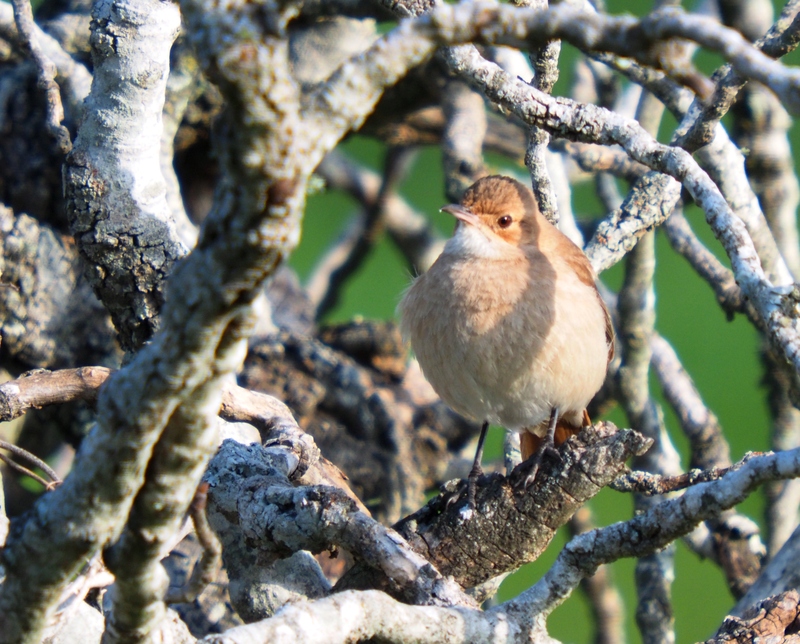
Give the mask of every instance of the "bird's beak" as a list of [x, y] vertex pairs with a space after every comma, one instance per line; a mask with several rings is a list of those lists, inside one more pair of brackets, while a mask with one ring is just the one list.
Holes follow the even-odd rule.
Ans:
[[451, 204], [445, 206], [440, 209], [441, 212], [446, 212], [452, 215], [458, 219], [468, 224], [477, 226], [480, 222], [480, 218], [470, 211], [458, 204]]

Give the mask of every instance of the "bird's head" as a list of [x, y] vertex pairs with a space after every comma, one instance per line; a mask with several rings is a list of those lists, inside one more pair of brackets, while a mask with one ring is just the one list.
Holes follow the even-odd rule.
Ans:
[[441, 210], [455, 216], [460, 222], [450, 244], [452, 250], [472, 255], [485, 256], [501, 255], [509, 251], [508, 246], [519, 248], [535, 243], [539, 225], [537, 217], [541, 217], [535, 198], [531, 190], [519, 182], [509, 177], [495, 175], [480, 179], [465, 192], [460, 204], [444, 206]]

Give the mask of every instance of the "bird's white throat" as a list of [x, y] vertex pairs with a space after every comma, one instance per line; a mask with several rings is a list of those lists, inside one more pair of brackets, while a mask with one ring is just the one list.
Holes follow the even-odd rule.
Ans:
[[447, 242], [442, 253], [462, 257], [503, 259], [508, 251], [508, 244], [475, 226], [460, 221], [454, 234]]

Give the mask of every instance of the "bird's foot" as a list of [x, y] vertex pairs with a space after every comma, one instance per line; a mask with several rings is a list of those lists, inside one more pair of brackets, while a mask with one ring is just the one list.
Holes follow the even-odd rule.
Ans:
[[531, 464], [529, 473], [522, 482], [522, 492], [527, 491], [535, 480], [539, 470], [545, 453], [554, 454], [557, 459], [561, 458], [555, 447], [555, 433], [560, 410], [558, 406], [554, 406], [551, 410], [547, 431], [535, 454], [530, 457]]
[[444, 490], [444, 492], [450, 494], [445, 503], [445, 508], [449, 508], [450, 506], [459, 502], [463, 498], [464, 494], [467, 490], [467, 486], [464, 480], [459, 480], [453, 488]]
[[482, 467], [476, 463], [468, 475], [467, 484], [468, 508], [474, 511], [476, 506], [476, 493], [477, 479], [483, 475]]
[[462, 509], [460, 513], [465, 520], [470, 519], [473, 515], [476, 508], [477, 479], [484, 475], [480, 467], [476, 470], [474, 466], [467, 479], [462, 479], [456, 483], [454, 480], [455, 486], [443, 491], [451, 493], [444, 504], [446, 508], [458, 503], [463, 499], [466, 491], [467, 503]]

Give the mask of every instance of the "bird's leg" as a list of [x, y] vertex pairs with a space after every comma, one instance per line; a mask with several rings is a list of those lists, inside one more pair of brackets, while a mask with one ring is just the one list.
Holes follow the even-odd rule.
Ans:
[[554, 442], [555, 432], [559, 415], [559, 407], [556, 406], [551, 409], [551, 413], [546, 435], [540, 444], [538, 449], [532, 459], [533, 461], [530, 472], [526, 477], [523, 484], [523, 489], [527, 490], [535, 480], [545, 452], [554, 449]]
[[482, 425], [474, 460], [471, 470], [468, 476], [468, 501], [470, 509], [474, 509], [476, 504], [475, 500], [476, 496], [476, 481], [483, 473], [481, 465], [485, 441], [489, 424], [487, 420]]

